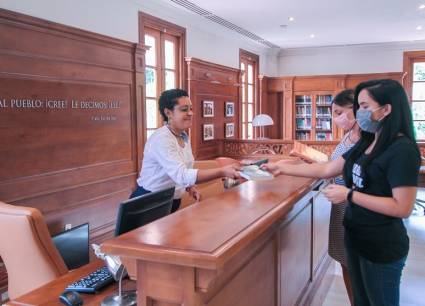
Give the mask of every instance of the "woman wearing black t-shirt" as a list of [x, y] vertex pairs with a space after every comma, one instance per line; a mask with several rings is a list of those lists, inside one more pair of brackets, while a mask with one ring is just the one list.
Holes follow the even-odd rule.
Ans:
[[331, 178], [343, 173], [346, 186], [330, 185], [323, 192], [332, 203], [340, 203], [347, 199], [349, 203], [343, 220], [346, 231], [346, 246], [348, 257], [348, 267], [354, 295], [355, 306], [377, 305], [399, 306], [399, 292], [401, 273], [405, 263], [409, 247], [409, 239], [402, 220], [410, 215], [416, 198], [416, 189], [420, 164], [420, 154], [414, 138], [412, 117], [405, 91], [397, 81], [384, 79], [368, 81], [358, 85], [355, 91], [355, 97], [358, 109], [356, 119], [362, 131], [360, 140], [352, 149], [336, 160], [324, 164], [292, 165], [284, 162], [270, 163], [262, 167], [276, 175], [281, 174], [320, 178]]

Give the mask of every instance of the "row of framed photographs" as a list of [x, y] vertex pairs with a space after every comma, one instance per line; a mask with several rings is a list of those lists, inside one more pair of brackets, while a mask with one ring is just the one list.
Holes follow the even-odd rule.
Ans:
[[[203, 140], [205, 141], [214, 139], [214, 124], [204, 124], [203, 127]], [[233, 123], [225, 123], [225, 137], [227, 138], [234, 137], [235, 133], [235, 124]]]
[[[203, 101], [203, 117], [214, 117], [214, 101]], [[234, 107], [234, 102], [225, 102], [225, 117], [234, 117], [235, 112]]]

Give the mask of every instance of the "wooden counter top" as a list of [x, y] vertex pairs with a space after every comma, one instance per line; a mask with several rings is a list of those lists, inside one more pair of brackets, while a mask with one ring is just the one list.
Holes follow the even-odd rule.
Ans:
[[159, 262], [210, 269], [219, 269], [235, 254], [267, 230], [273, 224], [287, 214], [295, 203], [312, 190], [319, 180], [286, 176], [279, 176], [273, 180], [265, 181], [249, 181], [229, 190], [218, 196], [205, 200], [145, 226], [105, 242], [102, 246], [102, 251], [107, 253], [136, 258], [153, 262]]
[[[35, 305], [52, 306], [62, 305], [59, 301], [59, 297], [68, 285], [91, 273], [104, 265], [103, 261], [96, 259], [96, 260], [80, 268], [73, 270], [66, 274], [12, 301], [6, 302], [4, 306], [16, 306], [21, 305], [31, 306]], [[114, 283], [104, 288], [103, 288], [101, 292], [97, 294], [87, 294], [81, 293], [80, 295], [85, 305], [100, 305], [101, 301], [107, 296], [118, 292], [118, 283]], [[127, 279], [123, 281], [123, 290], [134, 290], [136, 283]]]

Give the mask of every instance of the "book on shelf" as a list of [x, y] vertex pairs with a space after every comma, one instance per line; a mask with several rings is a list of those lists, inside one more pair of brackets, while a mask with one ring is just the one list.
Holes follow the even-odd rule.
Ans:
[[331, 119], [329, 118], [317, 118], [316, 123], [316, 129], [327, 130], [331, 130]]
[[299, 129], [311, 129], [311, 118], [296, 118], [296, 128]]
[[332, 134], [329, 132], [320, 132], [316, 134], [316, 140], [321, 141], [331, 141], [332, 139]]
[[327, 155], [319, 151], [297, 141], [294, 141], [293, 149], [291, 150], [289, 155], [298, 157], [310, 163], [314, 162], [323, 163], [328, 161], [329, 160]]
[[295, 96], [295, 102], [298, 103], [306, 103], [310, 104], [312, 101], [312, 100], [311, 96], [307, 95], [299, 95]]
[[332, 103], [332, 97], [333, 99], [332, 95], [318, 95], [316, 100], [316, 104], [320, 104], [329, 105]]
[[297, 106], [296, 109], [296, 115], [307, 116], [311, 116], [311, 106]]
[[310, 138], [310, 133], [308, 132], [296, 132], [296, 139], [299, 140], [309, 140]]
[[324, 107], [326, 108], [321, 107], [319, 108], [317, 108], [316, 112], [316, 116], [328, 116], [330, 117], [331, 115], [331, 111], [330, 107]]

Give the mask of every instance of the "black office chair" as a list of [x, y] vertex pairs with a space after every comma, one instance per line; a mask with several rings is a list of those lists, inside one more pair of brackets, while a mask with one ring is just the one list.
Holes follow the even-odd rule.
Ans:
[[160, 191], [148, 193], [138, 197], [133, 198], [121, 203], [118, 209], [116, 227], [115, 232], [115, 236], [118, 236], [132, 230], [147, 224], [165, 216], [170, 214], [172, 206], [175, 187], [171, 187]]
[[[115, 236], [118, 236], [154, 221], [167, 215], [170, 214], [172, 206], [175, 188], [173, 187], [161, 191], [149, 193], [126, 201], [120, 204], [118, 211], [116, 227], [115, 232]], [[129, 276], [132, 280], [136, 280], [137, 270], [136, 259], [126, 257], [122, 257], [121, 260], [127, 270]]]

